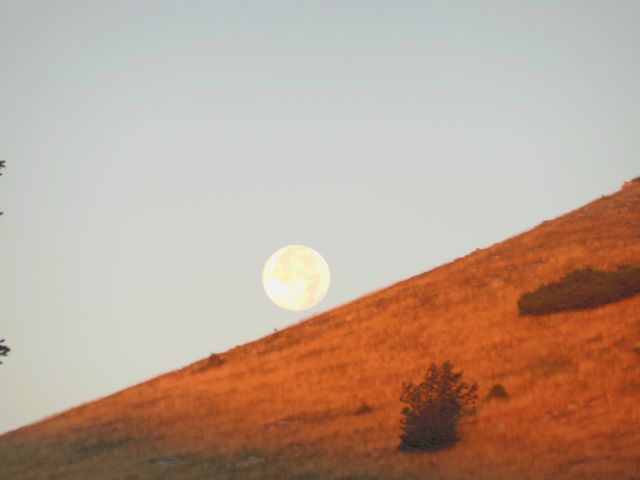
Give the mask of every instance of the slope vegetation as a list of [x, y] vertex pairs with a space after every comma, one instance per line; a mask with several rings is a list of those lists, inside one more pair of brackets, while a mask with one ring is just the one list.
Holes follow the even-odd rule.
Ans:
[[[638, 479], [640, 472], [640, 295], [594, 309], [532, 317], [518, 315], [517, 303], [521, 294], [562, 278], [567, 272], [589, 266], [611, 271], [621, 264], [640, 265], [640, 183], [635, 182], [627, 188], [510, 239], [317, 316], [279, 332], [0, 437], [0, 467], [4, 479], [198, 479], [255, 478], [322, 479], [326, 478], [435, 479]], [[481, 400], [478, 414], [462, 424], [462, 441], [445, 451], [415, 454], [398, 451], [401, 382], [421, 379], [428, 363], [448, 360], [464, 372], [465, 379], [479, 383], [481, 399], [499, 382], [506, 389], [509, 398]]]

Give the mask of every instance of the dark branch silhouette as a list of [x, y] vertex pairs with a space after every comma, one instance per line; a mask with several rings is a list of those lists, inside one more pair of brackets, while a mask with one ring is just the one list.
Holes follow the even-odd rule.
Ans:
[[[0, 356], [7, 356], [7, 355], [11, 350], [8, 346], [4, 345], [3, 344], [5, 340], [3, 339], [1, 340], [0, 341]], [[1, 365], [3, 363], [1, 362], [0, 362]]]
[[[6, 356], [10, 352], [10, 348], [3, 344], [5, 340], [3, 339], [1, 340], [0, 341], [0, 356]], [[5, 168], [5, 161], [3, 160], [1, 161], [0, 162], [0, 170], [4, 168]], [[2, 172], [0, 172], [0, 177], [2, 174]], [[0, 212], [0, 215], [2, 215], [2, 212]], [[1, 365], [3, 363], [1, 362], [0, 362]]]
[[[0, 169], [1, 170], [6, 167], [5, 162], [5, 160], [0, 160]], [[1, 175], [2, 177], [2, 172], [0, 170], [0, 177]], [[0, 217], [3, 213], [4, 212], [0, 212]]]

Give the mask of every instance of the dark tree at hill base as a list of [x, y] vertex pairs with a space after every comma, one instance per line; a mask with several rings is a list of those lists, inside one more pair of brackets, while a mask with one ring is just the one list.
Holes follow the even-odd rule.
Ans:
[[415, 386], [413, 383], [403, 384], [403, 392], [399, 400], [407, 405], [402, 410], [402, 416], [401, 425], [403, 433], [400, 437], [401, 442], [399, 449], [405, 451], [413, 450], [432, 451], [443, 449], [453, 445], [460, 439], [459, 426], [459, 421], [463, 416], [476, 414], [477, 384], [469, 385], [462, 381], [462, 372], [454, 372], [451, 362], [446, 362], [439, 366], [433, 363], [429, 366], [423, 381]]

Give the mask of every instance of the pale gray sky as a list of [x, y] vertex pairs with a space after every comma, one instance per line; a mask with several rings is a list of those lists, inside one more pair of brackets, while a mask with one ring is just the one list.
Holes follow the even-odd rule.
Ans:
[[[264, 335], [322, 311], [509, 237], [619, 188], [624, 180], [640, 175], [640, 1], [261, 1], [56, 1], [0, 0], [0, 158], [8, 160], [0, 189], [0, 335], [13, 350], [0, 369], [0, 433]], [[322, 253], [332, 268], [332, 288], [322, 303], [308, 313], [285, 312], [270, 303], [261, 289], [263, 261], [279, 247], [295, 243], [308, 245]]]

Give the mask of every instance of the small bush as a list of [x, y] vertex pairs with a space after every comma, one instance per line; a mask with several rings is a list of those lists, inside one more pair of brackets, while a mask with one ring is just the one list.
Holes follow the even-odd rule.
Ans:
[[224, 360], [219, 354], [213, 353], [208, 357], [207, 364], [210, 367], [214, 367], [221, 366], [224, 362]]
[[200, 365], [193, 370], [193, 373], [200, 373], [210, 369], [216, 368], [220, 367], [225, 364], [225, 360], [220, 354], [213, 353], [204, 361], [202, 361]]
[[510, 398], [506, 390], [502, 384], [497, 384], [493, 385], [489, 392], [487, 396], [487, 399], [506, 399]]
[[365, 403], [364, 403], [354, 411], [354, 415], [363, 415], [369, 413], [373, 410], [372, 407]]
[[446, 362], [439, 366], [433, 363], [429, 367], [423, 381], [415, 386], [413, 383], [403, 384], [403, 391], [400, 400], [407, 405], [402, 410], [403, 417], [401, 423], [403, 433], [400, 438], [400, 450], [415, 450], [434, 451], [449, 447], [455, 444], [459, 439], [458, 423], [462, 416], [476, 414], [477, 384], [470, 386], [466, 383], [461, 381], [462, 372], [454, 372], [451, 362]]
[[523, 293], [518, 302], [518, 307], [521, 314], [526, 315], [543, 315], [558, 312], [587, 309], [614, 302], [640, 293], [640, 268], [626, 265], [620, 265], [617, 271], [607, 272], [594, 269], [590, 267], [573, 271], [567, 274], [559, 281], [543, 285], [533, 292]]

